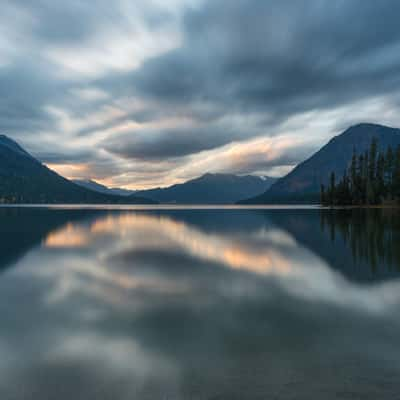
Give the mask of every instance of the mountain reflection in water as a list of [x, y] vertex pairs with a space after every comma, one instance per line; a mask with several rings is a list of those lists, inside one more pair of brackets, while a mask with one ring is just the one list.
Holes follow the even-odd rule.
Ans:
[[266, 399], [395, 398], [400, 391], [400, 353], [398, 342], [400, 335], [400, 285], [399, 214], [393, 210], [178, 210], [156, 210], [138, 211], [15, 209], [0, 209], [2, 251], [0, 255], [0, 313], [2, 320], [0, 335], [0, 398], [9, 399], [168, 399]]

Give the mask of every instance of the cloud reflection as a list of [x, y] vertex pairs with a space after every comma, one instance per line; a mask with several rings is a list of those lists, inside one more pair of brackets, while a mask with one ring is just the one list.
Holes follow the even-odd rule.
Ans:
[[90, 238], [86, 233], [86, 231], [78, 226], [71, 223], [68, 223], [66, 227], [61, 229], [54, 232], [49, 233], [46, 238], [44, 243], [46, 247], [58, 247], [73, 248], [82, 247], [88, 245]]
[[398, 391], [398, 350], [400, 290], [398, 280], [362, 284], [350, 280], [297, 240], [295, 234], [270, 221], [275, 219], [308, 231], [311, 237], [314, 218], [319, 228], [318, 210], [279, 215], [279, 211], [165, 211], [148, 211], [93, 213], [55, 229], [0, 279], [0, 315], [3, 321], [0, 336], [0, 396], [5, 399], [48, 398], [70, 399], [79, 393], [80, 398], [102, 400], [158, 399], [197, 400], [208, 398], [264, 398], [266, 393], [280, 393], [282, 399], [292, 398], [294, 388], [298, 399], [309, 399], [311, 393], [323, 394], [328, 399], [345, 389], [365, 398], [371, 393], [377, 398], [393, 398]]
[[[50, 233], [45, 240], [45, 247], [78, 247], [87, 245], [94, 241], [95, 236], [107, 234], [122, 241], [118, 246], [150, 247], [157, 248], [171, 246], [171, 241], [176, 246], [182, 247], [184, 251], [196, 257], [207, 259], [235, 269], [241, 269], [260, 274], [290, 274], [291, 266], [286, 257], [281, 254], [273, 248], [267, 246], [263, 249], [256, 249], [251, 245], [251, 241], [245, 241], [241, 238], [233, 237], [229, 238], [219, 235], [209, 235], [182, 222], [163, 216], [156, 217], [151, 215], [131, 213], [127, 213], [114, 216], [110, 215], [96, 220], [87, 227], [83, 227], [78, 224], [69, 224], [64, 228], [58, 231]], [[286, 245], [290, 242], [285, 234], [276, 229], [266, 234], [263, 239], [267, 245], [272, 239], [281, 240]], [[140, 237], [136, 236], [136, 232], [140, 232]], [[134, 236], [134, 242], [130, 239]], [[127, 243], [123, 242], [124, 238]]]
[[[171, 217], [167, 214], [154, 214], [150, 212], [123, 212], [108, 214], [85, 223], [69, 223], [63, 228], [49, 234], [44, 242], [44, 247], [61, 250], [71, 248], [70, 260], [63, 254], [67, 268], [57, 272], [52, 268], [43, 268], [40, 272], [50, 277], [57, 274], [54, 288], [47, 297], [47, 301], [60, 301], [75, 293], [89, 293], [97, 299], [119, 307], [132, 306], [132, 294], [145, 293], [155, 296], [188, 295], [203, 285], [193, 280], [193, 268], [197, 265], [204, 270], [226, 268], [252, 274], [260, 277], [277, 279], [276, 283], [290, 295], [310, 301], [324, 301], [343, 307], [350, 307], [378, 313], [400, 300], [400, 294], [396, 295], [393, 285], [376, 285], [374, 289], [355, 286], [333, 270], [320, 257], [299, 244], [291, 235], [273, 225], [244, 232], [217, 232], [201, 229], [195, 224], [186, 222], [184, 218]], [[76, 259], [76, 248], [85, 248], [87, 252]], [[179, 273], [172, 274], [171, 268], [178, 268]], [[133, 294], [134, 302], [138, 299]]]

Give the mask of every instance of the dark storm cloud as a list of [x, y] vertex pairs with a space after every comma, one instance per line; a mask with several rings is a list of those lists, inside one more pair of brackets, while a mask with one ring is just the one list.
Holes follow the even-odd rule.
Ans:
[[180, 128], [151, 129], [133, 132], [120, 135], [111, 140], [107, 140], [104, 144], [104, 148], [112, 153], [118, 154], [126, 158], [143, 159], [151, 159], [158, 160], [166, 158], [183, 157], [191, 154], [221, 146], [232, 140], [242, 138], [244, 133], [240, 130], [231, 128], [230, 131], [223, 127], [207, 125], [194, 127]]
[[101, 17], [101, 13], [96, 12], [96, 9], [104, 7], [105, 2], [101, 0], [96, 0], [96, 7], [92, 3], [73, 0], [72, 2], [55, 2], [51, 0], [17, 0], [16, 3], [27, 9], [35, 20], [34, 29], [34, 34], [39, 38], [46, 42], [51, 41], [63, 43], [81, 40], [92, 34], [99, 23], [99, 17]]
[[187, 13], [184, 26], [185, 30], [184, 42], [181, 48], [150, 60], [131, 79], [132, 84], [144, 95], [168, 104], [172, 102], [181, 107], [195, 107], [203, 102], [212, 102], [224, 113], [235, 111], [245, 112], [251, 110], [270, 112], [284, 119], [294, 113], [315, 108], [329, 108], [368, 96], [396, 91], [400, 85], [399, 69], [400, 65], [400, 30], [398, 26], [400, 3], [386, 0], [381, 2], [367, 1], [275, 1], [241, 0], [233, 2], [222, 0], [212, 0], [203, 7]]
[[75, 151], [77, 150], [71, 151], [61, 150], [61, 149], [57, 152], [40, 151], [39, 149], [35, 149], [34, 152], [35, 157], [42, 162], [48, 164], [58, 163], [65, 164], [71, 164], [77, 162], [82, 162], [83, 159], [86, 162], [96, 161], [96, 154], [92, 151], [86, 151], [88, 150], [80, 151]]
[[[325, 138], [352, 119], [355, 102], [380, 97], [374, 115], [365, 115], [363, 119], [381, 118], [380, 111], [396, 105], [395, 100], [400, 88], [400, 31], [398, 21], [400, 2], [393, 0], [336, 0], [272, 0], [268, 1], [250, 0], [173, 0], [162, 6], [157, 2], [110, 2], [105, 0], [58, 2], [50, 0], [5, 0], [0, 15], [0, 131], [27, 140], [28, 146], [52, 162], [90, 162], [106, 170], [110, 165], [93, 148], [108, 150], [113, 166], [118, 155], [124, 157], [119, 166], [110, 170], [122, 170], [132, 158], [137, 172], [147, 168], [147, 163], [177, 162], [179, 166], [191, 160], [189, 156], [205, 150], [216, 150], [233, 142], [244, 142], [260, 136], [270, 137], [283, 133], [282, 124], [304, 112], [333, 111], [343, 106], [348, 108], [327, 125], [328, 132], [321, 132], [319, 136]], [[308, 144], [295, 155], [288, 149], [274, 159], [251, 155], [243, 157], [231, 168], [240, 173], [271, 166], [296, 163], [309, 155], [314, 146]], [[103, 90], [106, 95], [97, 99], [76, 95], [81, 88]], [[132, 122], [139, 124], [138, 129], [122, 134], [120, 127]], [[56, 142], [61, 148], [36, 150]], [[309, 136], [306, 122], [299, 135]], [[142, 106], [129, 109], [130, 99]], [[221, 167], [216, 156], [215, 171]], [[164, 122], [175, 119], [175, 126]], [[129, 43], [136, 45], [128, 52]], [[169, 45], [161, 42], [166, 36]], [[310, 132], [316, 138], [319, 132]]]
[[[2, 54], [3, 49], [0, 41], [0, 129], [6, 133], [13, 134], [30, 134], [55, 129], [54, 117], [47, 112], [46, 107], [64, 104], [66, 94], [73, 83], [57, 77], [58, 69], [57, 65], [44, 57], [43, 53], [47, 46], [57, 44], [75, 43], [86, 39], [99, 26], [101, 14], [94, 9], [92, 4], [85, 5], [81, 2], [75, 1], [66, 3], [56, 2], [48, 0], [28, 1], [16, 0], [11, 2], [6, 0], [3, 5], [4, 19], [0, 19], [5, 34], [3, 38], [6, 47], [11, 49], [8, 53]], [[98, 0], [98, 7], [102, 6]]]
[[[44, 43], [73, 44], [79, 44], [80, 41], [85, 40], [100, 32], [99, 28], [105, 29], [125, 22], [126, 18], [121, 12], [120, 2], [113, 3], [107, 0], [84, 1], [76, 0], [64, 2], [49, 0], [12, 0], [11, 4], [21, 9], [31, 17], [32, 21], [32, 35], [34, 35], [35, 39]], [[144, 14], [143, 18], [151, 19]], [[154, 20], [156, 16], [150, 16]]]
[[[145, 7], [141, 1], [136, 3], [139, 15], [124, 15], [122, 3], [118, 2], [113, 4], [105, 0], [97, 0], [93, 2], [84, 2], [75, 0], [68, 2], [55, 2], [51, 0], [5, 0], [0, 17], [1, 32], [0, 45], [0, 131], [5, 133], [23, 135], [53, 130], [57, 135], [54, 118], [48, 111], [46, 107], [56, 107], [80, 116], [93, 112], [100, 105], [78, 100], [71, 95], [73, 90], [81, 85], [88, 85], [97, 77], [89, 73], [80, 75], [80, 70], [73, 70], [80, 61], [87, 63], [91, 61], [78, 59], [84, 55], [80, 53], [85, 47], [89, 53], [98, 39], [108, 38], [116, 30], [125, 31], [129, 28], [141, 30], [140, 23], [144, 21], [151, 23], [163, 16], [167, 20], [169, 16], [165, 13], [151, 13], [151, 7]], [[66, 54], [66, 63], [73, 61], [69, 71], [64, 71], [63, 58]], [[94, 69], [104, 61], [93, 60]]]
[[54, 123], [53, 117], [45, 111], [45, 107], [60, 98], [64, 85], [60, 82], [49, 80], [44, 68], [42, 69], [36, 65], [24, 65], [20, 64], [0, 68], [0, 130], [12, 134], [18, 132], [22, 132], [27, 134], [41, 130], [48, 129], [52, 127]]

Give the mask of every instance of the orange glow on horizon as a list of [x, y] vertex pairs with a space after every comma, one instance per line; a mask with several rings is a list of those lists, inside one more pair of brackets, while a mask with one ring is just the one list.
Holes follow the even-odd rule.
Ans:
[[48, 168], [56, 172], [60, 175], [68, 179], [81, 179], [88, 175], [89, 170], [89, 166], [84, 163], [70, 164], [53, 164], [49, 163], [45, 164]]

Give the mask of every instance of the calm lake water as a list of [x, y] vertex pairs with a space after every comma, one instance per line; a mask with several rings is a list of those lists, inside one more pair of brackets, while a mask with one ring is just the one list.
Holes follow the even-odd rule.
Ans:
[[309, 399], [400, 399], [400, 215], [394, 210], [249, 209], [92, 209], [0, 208], [0, 400], [102, 400]]

